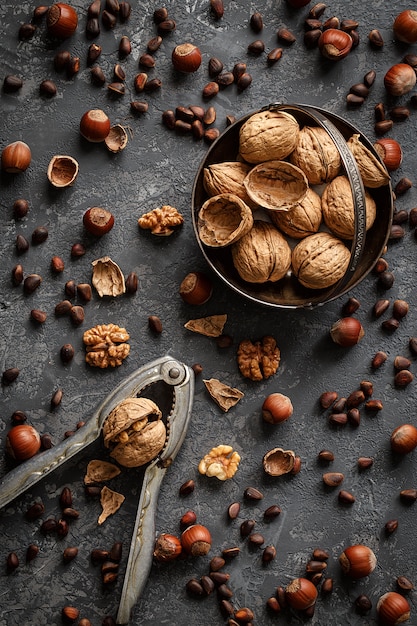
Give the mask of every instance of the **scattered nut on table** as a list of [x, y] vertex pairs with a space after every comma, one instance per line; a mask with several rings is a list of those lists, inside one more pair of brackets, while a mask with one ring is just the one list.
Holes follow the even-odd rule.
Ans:
[[223, 334], [223, 329], [227, 320], [227, 314], [221, 314], [219, 315], [207, 316], [207, 317], [190, 320], [184, 325], [185, 328], [191, 331], [210, 337], [218, 337]]
[[215, 477], [221, 480], [226, 480], [232, 478], [235, 474], [238, 468], [241, 458], [239, 454], [233, 450], [232, 446], [222, 444], [211, 449], [209, 453], [203, 457], [199, 464], [198, 469], [201, 474], [211, 477]]
[[275, 374], [279, 366], [280, 360], [280, 350], [277, 345], [274, 337], [267, 335], [260, 340], [253, 342], [248, 339], [241, 341], [238, 348], [237, 356], [237, 360], [240, 372], [245, 377], [255, 381], [266, 379]]
[[168, 236], [172, 234], [174, 230], [183, 224], [184, 220], [183, 216], [179, 213], [177, 209], [169, 205], [163, 205], [162, 207], [154, 209], [151, 211], [142, 215], [138, 220], [138, 224], [140, 228], [150, 230], [152, 234], [160, 236]]
[[111, 515], [117, 512], [125, 500], [125, 496], [108, 488], [107, 486], [104, 486], [101, 491], [100, 496], [100, 501], [102, 508], [102, 512], [97, 520], [99, 525], [103, 524], [106, 519]]
[[203, 381], [210, 395], [213, 399], [224, 412], [226, 412], [231, 408], [237, 404], [244, 395], [244, 393], [237, 389], [229, 386], [217, 379], [211, 378]]
[[92, 262], [93, 269], [92, 280], [92, 284], [96, 289], [100, 297], [107, 296], [111, 296], [115, 297], [124, 294], [126, 291], [125, 281], [123, 273], [118, 265], [109, 257], [105, 256]]
[[84, 332], [83, 337], [83, 341], [86, 346], [86, 353], [85, 360], [91, 366], [103, 368], [120, 366], [123, 361], [128, 355], [130, 351], [130, 346], [127, 342], [130, 337], [126, 330], [114, 324], [106, 324], [104, 325], [98, 325]]

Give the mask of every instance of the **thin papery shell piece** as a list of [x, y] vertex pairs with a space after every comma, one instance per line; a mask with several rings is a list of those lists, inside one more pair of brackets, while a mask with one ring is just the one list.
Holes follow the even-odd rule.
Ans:
[[103, 429], [104, 443], [107, 448], [112, 441], [117, 439], [121, 432], [126, 431], [134, 424], [138, 422], [143, 423], [143, 427], [148, 421], [149, 417], [159, 420], [162, 416], [160, 409], [152, 400], [145, 398], [131, 397], [120, 402], [110, 413], [104, 422]]
[[263, 467], [266, 473], [272, 476], [280, 476], [291, 472], [294, 466], [295, 458], [295, 453], [290, 450], [285, 450], [281, 448], [274, 448], [266, 453], [263, 458]]
[[214, 315], [190, 320], [184, 324], [184, 327], [189, 330], [209, 337], [219, 337], [223, 332], [224, 325], [226, 324], [227, 318], [227, 314], [221, 314], [219, 315]]
[[386, 168], [381, 162], [360, 140], [360, 134], [355, 134], [348, 140], [347, 144], [353, 155], [356, 161], [364, 186], [371, 188], [377, 188], [385, 185], [389, 183], [390, 177]]
[[309, 188], [306, 195], [302, 201], [289, 211], [273, 211], [269, 212], [270, 219], [279, 229], [289, 236], [294, 238], [299, 239], [318, 232], [322, 221], [322, 215], [321, 198], [313, 189]]
[[341, 240], [326, 232], [320, 232], [309, 236], [300, 241], [295, 247], [292, 252], [292, 266], [294, 274], [302, 285], [308, 288], [315, 289], [326, 288], [334, 284], [344, 276], [350, 261], [350, 251]]
[[340, 153], [335, 144], [325, 129], [313, 126], [305, 126], [300, 131], [297, 146], [290, 156], [290, 162], [302, 169], [311, 185], [316, 185], [331, 181], [334, 178], [339, 174], [342, 165]]
[[[343, 239], [352, 239], [354, 235], [355, 223], [355, 212], [350, 182], [346, 176], [338, 176], [325, 187], [322, 196], [322, 204], [323, 218], [326, 225], [335, 235]], [[367, 190], [365, 190], [366, 222], [365, 229], [368, 230], [372, 227], [376, 217], [376, 205], [375, 201]]]
[[285, 161], [274, 160], [265, 162], [258, 165], [251, 169], [244, 181], [244, 185], [251, 200], [261, 206], [271, 210], [289, 211], [298, 203], [302, 201], [306, 194], [308, 189], [308, 181], [306, 176], [302, 170], [294, 165]]
[[109, 455], [124, 467], [139, 467], [155, 459], [164, 446], [166, 439], [166, 428], [163, 420], [151, 421], [141, 430], [131, 435], [126, 443], [118, 443]]
[[198, 230], [201, 241], [206, 245], [212, 247], [223, 247], [229, 245], [243, 236], [250, 230], [253, 224], [253, 216], [252, 211], [248, 205], [239, 197], [230, 193], [225, 193], [210, 198], [204, 203], [199, 212], [198, 217]]
[[226, 412], [231, 408], [237, 404], [244, 395], [244, 393], [237, 389], [229, 386], [217, 379], [211, 378], [203, 381], [210, 395], [213, 399], [224, 412]]
[[242, 158], [249, 163], [259, 163], [271, 160], [283, 160], [292, 152], [297, 144], [299, 132], [299, 125], [296, 119], [290, 114], [283, 111], [266, 110], [253, 114], [242, 126], [239, 133], [239, 151]]
[[117, 512], [125, 500], [125, 496], [108, 488], [107, 486], [104, 486], [100, 494], [100, 501], [102, 508], [102, 512], [98, 519], [98, 523], [99, 525], [103, 524], [106, 519], [111, 515]]
[[256, 220], [251, 230], [232, 246], [232, 257], [233, 263], [241, 278], [249, 283], [263, 283], [269, 281], [275, 282], [284, 277], [290, 267], [291, 261], [291, 249], [285, 237], [280, 233], [276, 227], [264, 221]]
[[246, 204], [252, 208], [257, 206], [249, 197], [243, 183], [246, 176], [252, 167], [245, 163], [236, 161], [211, 164], [203, 169], [203, 185], [205, 190], [209, 196], [213, 196], [227, 193], [231, 193], [242, 199]]
[[87, 484], [99, 483], [104, 481], [108, 481], [117, 476], [122, 472], [115, 464], [102, 460], [93, 460], [88, 463], [86, 473], [84, 477], [84, 483]]
[[124, 294], [126, 290], [124, 275], [120, 268], [110, 257], [106, 256], [92, 262], [93, 269], [92, 280], [92, 284], [96, 289], [100, 297], [107, 296], [111, 296], [115, 297]]

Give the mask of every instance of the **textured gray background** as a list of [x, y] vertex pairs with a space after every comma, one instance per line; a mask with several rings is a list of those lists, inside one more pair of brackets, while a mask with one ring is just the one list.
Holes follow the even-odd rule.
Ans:
[[[81, 19], [76, 36], [58, 46], [81, 58], [81, 72], [70, 81], [55, 73], [52, 62], [57, 46], [46, 37], [43, 25], [29, 42], [18, 42], [18, 25], [30, 20], [35, 4], [8, 1], [1, 4], [1, 78], [10, 73], [22, 76], [25, 85], [17, 95], [1, 94], [1, 147], [20, 138], [32, 147], [32, 165], [20, 176], [1, 175], [1, 306], [0, 369], [17, 366], [22, 372], [15, 383], [0, 390], [0, 424], [2, 452], [12, 412], [23, 409], [40, 432], [50, 432], [55, 443], [80, 420], [86, 420], [106, 394], [127, 375], [146, 362], [167, 352], [189, 364], [202, 363], [204, 378], [215, 377], [242, 390], [246, 396], [226, 415], [208, 397], [200, 377], [197, 381], [191, 426], [178, 458], [165, 477], [158, 506], [157, 531], [177, 533], [180, 516], [191, 507], [213, 534], [212, 552], [206, 557], [153, 567], [143, 595], [134, 612], [132, 623], [207, 626], [224, 623], [215, 595], [199, 601], [186, 597], [185, 584], [189, 578], [207, 573], [209, 558], [227, 546], [241, 545], [241, 556], [227, 567], [236, 606], [251, 606], [258, 624], [303, 623], [301, 616], [286, 611], [276, 618], [266, 611], [265, 602], [278, 586], [302, 574], [313, 549], [320, 546], [330, 552], [328, 572], [335, 580], [334, 594], [319, 601], [311, 624], [376, 624], [375, 607], [378, 595], [395, 588], [395, 577], [404, 574], [417, 581], [415, 509], [399, 503], [399, 490], [415, 486], [415, 454], [394, 460], [389, 449], [389, 435], [395, 426], [415, 419], [416, 384], [403, 391], [393, 387], [393, 358], [398, 354], [408, 355], [408, 338], [416, 333], [415, 238], [408, 226], [403, 240], [390, 244], [386, 257], [395, 274], [395, 284], [385, 297], [408, 299], [411, 311], [395, 333], [388, 336], [372, 316], [373, 303], [384, 294], [378, 290], [375, 276], [371, 274], [351, 293], [362, 302], [358, 314], [367, 334], [362, 342], [349, 351], [334, 345], [328, 331], [340, 314], [345, 298], [313, 311], [279, 311], [254, 305], [235, 295], [214, 275], [214, 297], [202, 307], [185, 306], [178, 295], [178, 286], [189, 270], [208, 270], [193, 234], [190, 210], [193, 178], [208, 146], [189, 137], [179, 137], [161, 126], [162, 110], [201, 102], [201, 91], [208, 79], [207, 61], [217, 55], [230, 70], [236, 61], [245, 60], [254, 79], [251, 88], [241, 94], [229, 86], [212, 101], [217, 111], [217, 126], [223, 130], [228, 113], [239, 117], [277, 100], [317, 104], [349, 119], [374, 141], [374, 105], [380, 101], [393, 105], [384, 92], [383, 77], [387, 69], [416, 47], [395, 43], [392, 33], [393, 18], [410, 4], [402, 0], [394, 2], [329, 1], [325, 15], [359, 20], [360, 45], [338, 65], [329, 63], [303, 45], [303, 21], [309, 9], [291, 10], [284, 1], [226, 1], [225, 17], [216, 23], [210, 14], [207, 0], [165, 4], [178, 26], [156, 53], [157, 65], [149, 74], [163, 79], [162, 91], [142, 98], [149, 101], [149, 112], [140, 118], [131, 116], [128, 103], [135, 98], [132, 86], [139, 57], [156, 30], [151, 15], [159, 3], [134, 2], [130, 20], [97, 38], [104, 51], [99, 63], [110, 78], [122, 34], [130, 36], [133, 53], [123, 62], [127, 75], [127, 94], [113, 99], [105, 88], [92, 87], [86, 65], [88, 42], [84, 34], [87, 3], [74, 2]], [[97, 626], [106, 614], [116, 615], [140, 485], [140, 473], [128, 472], [113, 483], [128, 497], [121, 511], [98, 528], [99, 505], [84, 498], [82, 477], [93, 450], [5, 507], [0, 516], [0, 626], [60, 624], [63, 605], [74, 605]], [[136, 296], [100, 300], [96, 294], [87, 306], [84, 326], [74, 329], [68, 319], [56, 319], [53, 312], [67, 280], [90, 281], [92, 260], [108, 254], [125, 272], [138, 272], [140, 286]], [[378, 416], [363, 415], [359, 428], [332, 429], [317, 404], [321, 392], [331, 388], [348, 395], [365, 377], [374, 381], [375, 395], [385, 403]], [[112, 322], [128, 328], [132, 353], [119, 369], [100, 371], [85, 366], [82, 333], [93, 325]], [[283, 356], [278, 373], [268, 381], [254, 384], [241, 377], [236, 364], [236, 347], [243, 338], [257, 339], [267, 332], [275, 336]], [[131, 130], [130, 142], [122, 154], [110, 155], [102, 146], [82, 142], [77, 127], [84, 110], [100, 107]], [[64, 541], [40, 535], [39, 522], [27, 523], [22, 516], [37, 496], [45, 502], [46, 515], [58, 515], [58, 496], [65, 484], [71, 487], [80, 516]], [[286, 24], [298, 38], [274, 67], [268, 68], [264, 58], [247, 57], [246, 46], [257, 37], [247, 24], [254, 9], [262, 13], [265, 26], [261, 36], [268, 50], [276, 46], [276, 28]], [[234, 479], [224, 483], [198, 476], [198, 461], [212, 446], [227, 442], [240, 452], [243, 460]], [[379, 566], [369, 579], [349, 584], [340, 574], [337, 558], [347, 543], [363, 542], [375, 549]], [[185, 215], [184, 227], [170, 238], [157, 239], [137, 229], [138, 216], [163, 204], [171, 204]], [[99, 570], [89, 563], [92, 547], [109, 547], [116, 540], [124, 541], [124, 552], [118, 584], [111, 590], [102, 590]], [[270, 479], [263, 474], [262, 455], [275, 445], [293, 449], [302, 457], [302, 471], [298, 476]], [[214, 341], [188, 332], [182, 326], [188, 319], [216, 313], [228, 313], [225, 331], [235, 339], [231, 348], [219, 349]], [[344, 487], [354, 493], [357, 501], [350, 507], [339, 506], [336, 491], [324, 491], [316, 453], [326, 446], [337, 456], [331, 468], [345, 473]], [[50, 187], [45, 174], [51, 156], [62, 153], [74, 155], [81, 165], [74, 187], [59, 191]], [[277, 559], [266, 568], [261, 565], [259, 552], [250, 551], [239, 536], [239, 523], [246, 518], [255, 519], [267, 542], [277, 546]], [[391, 134], [403, 144], [404, 164], [393, 176], [394, 185], [403, 175], [414, 180], [416, 168], [415, 139], [415, 110], [406, 123], [396, 124]], [[295, 411], [290, 421], [275, 428], [262, 423], [260, 410], [264, 397], [275, 390], [291, 396]], [[203, 65], [195, 75], [179, 76], [171, 70], [170, 56], [173, 45], [190, 39], [202, 49]], [[84, 211], [95, 204], [113, 210], [117, 222], [110, 234], [99, 240], [86, 237], [81, 223]], [[10, 270], [19, 259], [26, 271], [40, 273], [44, 280], [37, 293], [26, 297], [10, 284]], [[368, 100], [360, 110], [346, 109], [345, 93], [372, 68], [378, 75]], [[49, 239], [18, 259], [13, 245], [18, 232], [29, 237], [39, 224], [49, 227]], [[239, 519], [229, 524], [225, 515], [230, 502], [242, 499], [244, 489], [251, 484], [263, 490], [264, 498], [258, 505], [243, 504]], [[367, 593], [375, 605], [368, 617], [359, 617], [351, 606], [358, 593]], [[57, 81], [58, 95], [50, 101], [38, 96], [39, 83], [47, 77]], [[20, 196], [29, 199], [31, 209], [26, 218], [17, 222], [12, 215], [13, 201]], [[77, 350], [73, 362], [64, 368], [59, 359], [59, 347], [69, 341]], [[386, 42], [383, 50], [371, 50], [366, 37], [372, 28], [379, 28]], [[370, 359], [379, 348], [387, 352], [390, 361], [378, 372], [371, 372]], [[275, 502], [283, 509], [280, 517], [268, 526], [262, 523], [263, 510]], [[4, 561], [11, 550], [17, 551], [22, 564], [13, 575], [6, 575]], [[48, 262], [55, 253], [65, 258], [65, 273], [51, 276]], [[47, 323], [36, 328], [28, 318], [32, 307], [48, 311]], [[190, 477], [196, 480], [196, 491], [185, 500], [178, 497], [179, 486]], [[415, 188], [397, 200], [397, 208], [407, 210], [417, 204]], [[88, 254], [75, 262], [69, 255], [73, 242], [85, 241]], [[80, 547], [76, 561], [62, 565], [62, 551], [68, 544]], [[159, 315], [164, 331], [157, 338], [148, 329], [148, 315]], [[25, 566], [25, 549], [32, 541], [40, 545], [39, 558]], [[359, 474], [356, 463], [360, 455], [375, 457], [373, 469]], [[62, 405], [53, 413], [49, 410], [50, 397], [59, 386], [64, 392]], [[399, 518], [399, 530], [388, 538], [383, 531], [386, 520]]]

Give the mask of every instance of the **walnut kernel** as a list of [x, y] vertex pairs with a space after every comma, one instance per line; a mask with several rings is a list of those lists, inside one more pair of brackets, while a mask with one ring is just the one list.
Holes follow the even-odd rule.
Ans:
[[215, 477], [223, 481], [232, 478], [237, 471], [241, 457], [231, 446], [222, 444], [213, 448], [212, 448], [208, 454], [203, 457], [198, 466], [198, 471], [202, 474], [211, 477]]
[[126, 343], [130, 337], [126, 330], [114, 324], [109, 324], [105, 325], [98, 325], [84, 332], [83, 337], [83, 341], [86, 346], [86, 353], [85, 360], [91, 366], [103, 368], [119, 366], [128, 355], [130, 351], [130, 346]]
[[239, 149], [241, 157], [246, 161], [250, 163], [260, 163], [270, 160], [283, 160], [292, 152], [297, 144], [299, 132], [299, 125], [296, 119], [290, 114], [283, 111], [266, 110], [254, 114], [242, 125], [239, 135]]
[[239, 345], [237, 355], [237, 360], [240, 372], [245, 377], [255, 381], [266, 379], [275, 374], [279, 366], [280, 360], [280, 351], [277, 346], [275, 338], [271, 336], [266, 336], [261, 340], [253, 343], [248, 339], [243, 340]]
[[141, 229], [150, 229], [152, 234], [160, 236], [168, 236], [172, 234], [176, 228], [182, 225], [184, 220], [183, 216], [179, 213], [177, 209], [169, 205], [163, 205], [162, 207], [154, 209], [147, 213], [142, 215], [138, 220], [138, 224]]

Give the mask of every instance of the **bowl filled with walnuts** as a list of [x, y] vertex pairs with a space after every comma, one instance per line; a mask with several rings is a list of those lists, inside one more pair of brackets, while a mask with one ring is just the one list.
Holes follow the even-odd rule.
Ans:
[[210, 148], [198, 169], [192, 190], [192, 216], [196, 237], [203, 254], [212, 269], [234, 290], [250, 300], [276, 308], [298, 308], [322, 305], [343, 295], [366, 277], [384, 251], [389, 235], [393, 214], [393, 195], [389, 172], [371, 143], [361, 132], [341, 117], [317, 107], [294, 104], [272, 104], [242, 118], [227, 128]]

